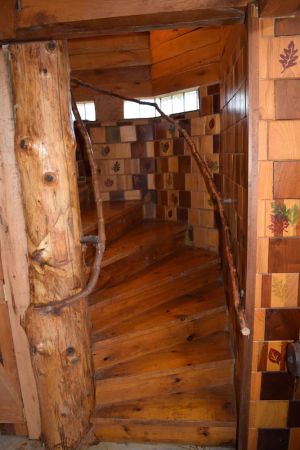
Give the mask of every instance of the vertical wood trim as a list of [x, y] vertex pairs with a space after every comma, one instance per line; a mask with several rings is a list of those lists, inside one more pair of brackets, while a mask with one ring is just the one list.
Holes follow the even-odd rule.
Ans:
[[8, 71], [3, 48], [0, 52], [0, 170], [0, 237], [1, 253], [5, 286], [5, 297], [7, 301], [18, 370], [26, 420], [28, 428], [29, 437], [35, 439], [40, 437], [40, 415], [36, 384], [31, 363], [28, 341], [24, 329], [20, 325], [29, 304], [29, 288], [27, 254], [27, 240], [26, 236], [19, 175], [17, 167], [14, 149], [14, 120]]
[[241, 355], [242, 360], [241, 369], [240, 397], [239, 412], [238, 435], [238, 449], [247, 449], [248, 424], [250, 399], [251, 365], [252, 357], [253, 327], [253, 321], [255, 301], [256, 263], [257, 223], [257, 195], [258, 189], [257, 185], [258, 161], [258, 140], [259, 118], [259, 57], [259, 20], [257, 16], [257, 8], [253, 5], [249, 5], [248, 10], [248, 33], [247, 94], [248, 136], [248, 207], [247, 224], [248, 222], [247, 247], [246, 293], [245, 300], [246, 316], [251, 332], [250, 337], [242, 342]]

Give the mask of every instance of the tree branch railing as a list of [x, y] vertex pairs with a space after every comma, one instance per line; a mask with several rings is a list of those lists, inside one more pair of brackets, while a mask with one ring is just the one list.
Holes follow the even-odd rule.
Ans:
[[232, 252], [231, 235], [224, 209], [222, 199], [213, 180], [213, 174], [208, 165], [206, 160], [198, 151], [190, 136], [185, 129], [181, 127], [177, 121], [163, 112], [156, 103], [152, 102], [135, 99], [125, 96], [100, 88], [94, 86], [88, 83], [82, 81], [76, 78], [71, 78], [72, 84], [78, 86], [86, 88], [98, 93], [118, 98], [125, 101], [130, 101], [142, 105], [154, 107], [162, 117], [164, 119], [173, 126], [174, 130], [178, 130], [179, 132], [184, 138], [190, 149], [203, 177], [207, 187], [217, 206], [221, 221], [221, 226], [224, 236], [224, 244], [226, 261], [228, 266], [230, 278], [232, 286], [233, 301], [236, 317], [240, 331], [244, 336], [248, 336], [250, 332], [245, 315], [245, 312], [241, 303], [237, 273], [237, 270], [235, 266]]

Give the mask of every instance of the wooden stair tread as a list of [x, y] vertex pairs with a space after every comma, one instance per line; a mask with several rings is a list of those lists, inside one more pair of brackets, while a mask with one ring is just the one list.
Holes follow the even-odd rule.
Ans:
[[217, 310], [207, 314], [203, 317], [197, 319], [185, 321], [174, 321], [165, 326], [143, 331], [144, 332], [129, 333], [94, 343], [92, 351], [95, 369], [98, 370], [143, 356], [157, 350], [173, 347], [180, 344], [226, 329], [228, 325], [226, 312], [224, 311], [225, 307], [221, 307]]
[[96, 372], [96, 379], [102, 379], [114, 377], [132, 376], [138, 374], [145, 374], [167, 370], [173, 370], [184, 367], [188, 368], [197, 365], [220, 361], [229, 360], [232, 358], [232, 352], [230, 348], [229, 337], [228, 332], [222, 330], [210, 335], [197, 339], [192, 339], [176, 346], [159, 350], [138, 358], [118, 364]]
[[133, 230], [129, 231], [116, 241], [112, 242], [108, 247], [104, 255], [102, 266], [103, 268], [145, 247], [156, 245], [159, 245], [163, 241], [170, 238], [171, 235], [182, 233], [186, 230], [186, 226], [173, 223], [150, 221], [144, 221], [136, 226]]
[[175, 369], [171, 369], [161, 370], [157, 372], [140, 374], [129, 376], [118, 377], [102, 379], [96, 381], [96, 404], [101, 406], [109, 404], [148, 398], [154, 399], [160, 398], [161, 395], [172, 395], [180, 393], [190, 393], [205, 389], [212, 386], [218, 386], [231, 383], [233, 376], [233, 362], [230, 356], [230, 359], [195, 365], [192, 367], [182, 367]]
[[199, 392], [187, 393], [179, 393], [175, 395], [162, 395], [157, 398], [148, 398], [109, 405], [96, 408], [91, 422], [96, 423], [98, 419], [127, 419], [143, 421], [178, 421], [197, 422], [198, 425], [209, 426], [224, 426], [229, 425], [234, 426], [236, 422], [233, 386], [229, 384], [230, 385], [216, 386], [212, 389], [200, 390]]
[[[140, 201], [136, 201], [132, 200], [132, 201], [117, 202], [103, 201], [103, 211], [104, 221], [106, 225], [113, 221], [122, 218], [124, 215], [129, 214], [133, 211], [142, 207], [144, 202]], [[92, 233], [97, 229], [96, 209], [94, 205], [93, 207], [84, 212], [81, 219], [82, 223], [82, 231], [84, 235]]]
[[[223, 305], [225, 306], [225, 302], [224, 289], [220, 281], [202, 288], [158, 305], [154, 304], [152, 308], [144, 311], [140, 314], [118, 323], [110, 324], [108, 328], [100, 332], [100, 339], [112, 337], [129, 332], [133, 332], [140, 331], [144, 329], [150, 329], [174, 320], [186, 320], [190, 317], [197, 316], [203, 312], [211, 310]], [[97, 341], [97, 336], [95, 333], [94, 337]]]

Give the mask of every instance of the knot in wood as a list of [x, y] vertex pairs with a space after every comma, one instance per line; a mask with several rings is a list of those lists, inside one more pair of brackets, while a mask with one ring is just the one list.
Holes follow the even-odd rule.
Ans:
[[52, 184], [55, 179], [55, 174], [52, 172], [46, 172], [44, 175], [44, 181], [48, 184]]
[[19, 147], [21, 151], [23, 151], [30, 150], [31, 148], [31, 144], [29, 140], [25, 138], [22, 138], [19, 142]]
[[49, 41], [46, 45], [47, 50], [51, 52], [54, 52], [56, 49], [56, 43], [53, 41]]

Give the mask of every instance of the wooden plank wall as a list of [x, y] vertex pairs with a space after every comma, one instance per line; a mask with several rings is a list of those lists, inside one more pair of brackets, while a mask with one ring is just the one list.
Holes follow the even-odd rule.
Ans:
[[259, 169], [257, 209], [258, 213], [257, 264], [253, 353], [248, 450], [264, 450], [268, 449], [293, 450], [299, 449], [300, 437], [300, 399], [299, 382], [287, 372], [285, 357], [286, 347], [288, 343], [299, 338], [300, 324], [300, 257], [300, 99], [300, 63], [297, 57], [300, 49], [299, 17], [287, 19], [260, 19], [259, 51], [260, 55], [259, 72]]
[[20, 388], [17, 368], [11, 331], [9, 315], [7, 305], [4, 294], [4, 281], [0, 254], [0, 432], [10, 432], [16, 434], [27, 434], [27, 431], [23, 414], [23, 405]]
[[176, 30], [151, 31], [150, 36], [150, 41], [152, 57], [151, 77], [153, 88], [153, 94], [157, 95], [201, 85], [212, 84], [219, 81], [220, 75], [220, 61], [222, 38], [222, 27], [216, 28], [192, 28]]

